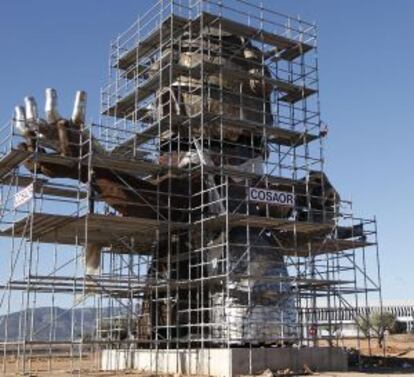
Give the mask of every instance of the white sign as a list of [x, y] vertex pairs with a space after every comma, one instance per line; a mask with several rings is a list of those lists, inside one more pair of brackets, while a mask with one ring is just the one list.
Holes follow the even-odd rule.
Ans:
[[249, 197], [250, 201], [257, 202], [265, 203], [270, 205], [274, 205], [295, 206], [295, 196], [293, 193], [270, 190], [258, 188], [249, 188]]
[[14, 208], [16, 208], [24, 204], [33, 198], [33, 194], [34, 192], [33, 188], [33, 184], [30, 184], [30, 185], [19, 191], [14, 195]]

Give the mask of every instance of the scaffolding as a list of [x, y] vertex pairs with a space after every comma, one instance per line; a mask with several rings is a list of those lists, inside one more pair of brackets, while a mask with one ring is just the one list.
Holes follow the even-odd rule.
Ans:
[[[376, 220], [354, 216], [351, 202], [342, 200], [324, 172], [323, 144], [327, 132], [320, 118], [316, 25], [247, 2], [208, 0], [173, 1], [160, 0], [110, 45], [110, 83], [101, 90], [101, 119], [99, 124], [86, 124], [72, 136], [73, 154], [53, 153], [38, 142], [31, 152], [17, 146], [25, 139], [17, 133], [12, 121], [3, 128], [0, 165], [2, 242], [9, 258], [8, 274], [1, 283], [2, 373], [67, 370], [84, 375], [90, 370], [132, 368], [137, 350], [180, 350], [244, 347], [251, 351], [257, 347], [289, 347], [344, 346], [340, 323], [333, 315], [337, 310], [369, 306], [370, 297], [381, 294]], [[102, 354], [111, 350], [123, 351], [124, 359], [103, 359]], [[316, 314], [319, 307], [324, 307], [323, 329]], [[65, 318], [71, 329], [59, 327]], [[361, 333], [354, 339], [357, 349], [361, 341]]]

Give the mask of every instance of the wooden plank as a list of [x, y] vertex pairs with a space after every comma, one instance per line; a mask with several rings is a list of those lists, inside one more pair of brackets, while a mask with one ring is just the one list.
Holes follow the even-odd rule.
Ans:
[[[224, 131], [228, 127], [236, 127], [258, 136], [262, 136], [266, 134], [268, 143], [272, 143], [287, 146], [299, 146], [319, 138], [319, 136], [311, 133], [297, 131], [271, 125], [266, 125], [262, 123], [226, 116], [222, 116], [209, 113], [203, 114], [203, 128], [208, 129], [218, 122], [222, 123]], [[170, 126], [174, 128], [180, 129], [183, 135], [190, 129], [196, 129], [201, 127], [201, 115], [190, 117], [179, 115], [172, 115], [165, 117], [158, 122], [154, 120], [152, 124], [126, 141], [117, 148], [128, 150], [128, 148], [132, 151], [133, 146], [139, 146], [151, 140], [159, 139], [162, 134], [170, 129]]]
[[[138, 175], [142, 173], [166, 174], [170, 172], [177, 174], [184, 173], [183, 169], [161, 165], [147, 161], [138, 159], [124, 158], [120, 156], [104, 155], [94, 154], [91, 160], [92, 167], [99, 168], [108, 169], [133, 175]], [[66, 156], [62, 156], [55, 154], [38, 153], [38, 161], [75, 168], [77, 168], [80, 162], [83, 166], [88, 166], [88, 162], [87, 159], [82, 159]]]
[[141, 84], [134, 90], [130, 93], [126, 95], [110, 107], [103, 111], [103, 115], [114, 116], [118, 118], [122, 118], [128, 116], [136, 110], [137, 103], [156, 93], [157, 89], [168, 86], [175, 81], [178, 76], [183, 75], [193, 77], [200, 73], [200, 65], [195, 66], [194, 68], [190, 68], [177, 64], [169, 64], [165, 66], [154, 75]]
[[114, 116], [118, 118], [122, 118], [129, 115], [134, 112], [136, 108], [136, 104], [151, 95], [155, 93], [157, 89], [168, 85], [170, 82], [169, 66], [167, 66], [162, 69], [158, 73], [147, 80], [142, 84], [138, 85], [138, 87], [132, 92], [126, 95], [110, 107], [103, 112], [103, 115]]
[[266, 30], [262, 30], [236, 21], [206, 12], [202, 12], [198, 17], [192, 20], [175, 15], [169, 16], [146, 38], [119, 58], [114, 67], [127, 71], [137, 64], [137, 58], [143, 58], [153, 53], [161, 48], [160, 43], [168, 45], [170, 41], [175, 39], [183, 34], [187, 30], [191, 29], [192, 34], [199, 33], [201, 25], [208, 26], [219, 27], [225, 32], [244, 37], [273, 46], [278, 50], [277, 59], [281, 59], [291, 61], [313, 49], [312, 45], [276, 34]]
[[148, 282], [140, 282], [137, 278], [133, 281], [120, 278], [119, 280], [107, 279], [100, 276], [81, 276], [77, 277], [61, 276], [44, 276], [34, 275], [30, 277], [30, 285], [28, 285], [28, 280], [14, 280], [10, 281], [9, 286], [11, 290], [21, 290], [26, 288], [30, 291], [47, 292], [53, 292], [69, 293], [75, 291], [82, 291], [84, 287], [87, 292], [100, 293], [104, 293], [111, 296], [129, 292], [129, 293], [133, 292], [142, 291], [148, 284]]
[[[142, 173], [155, 174], [161, 176], [171, 174], [184, 177], [188, 177], [188, 170], [184, 168], [180, 168], [172, 166], [171, 167], [153, 162], [130, 158], [124, 159], [119, 156], [103, 155], [94, 155], [92, 159], [92, 167], [97, 168], [110, 169], [116, 172], [129, 174], [137, 176], [142, 175]], [[264, 175], [241, 171], [236, 168], [226, 167], [222, 168], [218, 166], [212, 167], [204, 166], [204, 174], [226, 175], [239, 178], [241, 177], [257, 181], [260, 180], [275, 184], [295, 186], [299, 185], [303, 185], [303, 180], [295, 180], [288, 178], [271, 175]], [[74, 157], [61, 156], [56, 154], [52, 154], [38, 153], [38, 162], [47, 162], [52, 164], [72, 167], [77, 168], [79, 164], [79, 159]], [[84, 158], [81, 162], [84, 166], [88, 166], [88, 161]], [[200, 174], [200, 171], [193, 171], [194, 174]]]
[[[33, 183], [34, 178], [30, 176], [20, 175], [10, 175], [10, 174], [0, 179], [0, 184], [5, 185], [14, 185], [20, 187], [25, 187]], [[43, 185], [46, 181], [46, 180], [38, 178], [35, 180]]]
[[217, 72], [221, 72], [227, 77], [243, 80], [255, 79], [263, 81], [272, 86], [276, 90], [286, 93], [286, 94], [278, 99], [285, 102], [294, 103], [316, 93], [315, 89], [305, 87], [283, 80], [265, 76], [260, 74], [248, 73], [245, 71], [227, 67], [226, 65], [222, 65], [210, 62], [204, 62], [204, 70], [211, 73]]
[[[285, 218], [277, 218], [261, 216], [253, 216], [241, 214], [229, 214], [229, 223], [231, 227], [244, 226], [248, 225], [254, 228], [265, 228], [279, 230], [286, 232], [291, 232], [295, 230], [297, 233], [306, 234], [324, 232], [329, 232], [334, 226], [334, 224], [326, 223], [318, 223], [295, 221], [290, 221]], [[205, 228], [212, 229], [219, 228], [226, 223], [226, 215], [219, 215], [203, 220]], [[202, 221], [199, 221], [195, 224], [201, 225]]]
[[157, 164], [157, 163], [134, 159], [122, 159], [111, 156], [93, 156], [92, 161], [92, 165], [95, 167], [99, 167], [109, 169], [116, 171], [138, 176], [144, 172], [146, 173], [161, 174], [161, 175], [170, 173], [178, 175], [186, 173], [184, 170], [176, 167]]
[[217, 26], [220, 26], [221, 30], [225, 31], [238, 36], [243, 36], [251, 39], [260, 42], [276, 47], [280, 50], [287, 50], [283, 53], [279, 57], [288, 60], [292, 60], [298, 56], [309, 51], [313, 48], [311, 45], [292, 39], [270, 32], [266, 30], [261, 30], [255, 27], [251, 26], [206, 12], [201, 13], [204, 25], [208, 24]]
[[[94, 214], [82, 216], [72, 216], [38, 213], [33, 213], [33, 235], [31, 239], [46, 243], [55, 243], [72, 245], [81, 244], [87, 242], [110, 246], [114, 244], [119, 244], [119, 240], [124, 237], [135, 237], [136, 244], [144, 243], [148, 245], [156, 239], [155, 230], [161, 230], [161, 236], [168, 222], [150, 219], [101, 215]], [[14, 236], [29, 239], [30, 235], [29, 233], [30, 215], [1, 231], [0, 235], [8, 237]], [[171, 227], [172, 231], [183, 229], [188, 226], [183, 223], [173, 223]], [[87, 230], [87, 238], [85, 233]]]
[[268, 137], [267, 141], [271, 143], [288, 146], [298, 146], [312, 141], [318, 138], [318, 135], [311, 134], [307, 132], [302, 132], [291, 130], [286, 129], [281, 127], [273, 126], [247, 120], [244, 120], [231, 117], [223, 116], [222, 121], [224, 125], [233, 126], [239, 127], [254, 133], [262, 137], [265, 132]]
[[20, 150], [12, 149], [12, 150], [1, 158], [0, 163], [0, 178], [4, 177], [14, 169], [17, 167], [26, 159], [31, 155], [31, 152], [24, 151]]
[[[31, 239], [46, 243], [55, 243], [71, 245], [80, 244], [86, 242], [97, 243], [110, 247], [110, 252], [127, 254], [133, 252], [149, 254], [152, 244], [156, 239], [155, 231], [160, 230], [162, 237], [168, 221], [162, 221], [144, 218], [123, 217], [92, 214], [78, 217], [52, 214], [34, 213], [33, 218], [33, 235]], [[234, 214], [229, 216], [229, 223], [231, 227], [244, 226], [248, 225], [254, 228], [265, 228], [288, 232], [293, 232], [294, 228], [300, 236], [309, 236], [313, 233], [328, 232], [335, 226], [331, 224], [327, 224], [304, 222], [292, 222], [284, 219]], [[311, 255], [316, 255], [339, 252], [374, 245], [374, 243], [356, 239], [321, 239], [310, 239]], [[1, 236], [9, 237], [13, 236], [29, 239], [29, 232], [30, 216], [26, 216], [0, 232]], [[225, 214], [202, 221], [205, 230], [218, 229], [225, 224], [226, 218]], [[309, 247], [300, 247], [295, 249], [289, 248], [278, 250], [285, 255], [305, 257], [309, 255]], [[138, 248], [131, 251], [126, 250], [124, 245], [118, 241], [124, 237], [128, 238], [133, 237]], [[173, 232], [188, 228], [189, 224], [181, 223], [173, 223], [171, 228]], [[201, 220], [195, 224], [195, 230], [201, 226]], [[87, 228], [87, 237], [84, 236]]]
[[348, 250], [356, 249], [375, 245], [375, 243], [365, 241], [349, 239], [324, 239], [320, 240], [311, 240], [312, 255], [330, 253], [336, 253]]
[[238, 178], [246, 178], [251, 180], [257, 183], [258, 181], [267, 182], [274, 184], [295, 186], [304, 184], [298, 180], [295, 180], [288, 178], [271, 175], [266, 175], [242, 171], [236, 168], [215, 166], [214, 167], [208, 166], [204, 166], [204, 174], [213, 174], [221, 176], [226, 176]]
[[286, 49], [280, 52], [277, 56], [277, 60], [284, 60], [291, 61], [311, 50], [314, 48], [311, 45], [299, 42], [296, 45]]
[[[42, 179], [37, 177], [35, 184], [35, 193], [42, 196], [46, 195], [48, 196], [52, 196], [75, 199], [79, 198], [80, 199], [86, 198], [87, 194], [86, 192], [73, 188], [49, 184], [46, 179]], [[0, 180], [0, 185], [10, 185], [18, 187], [26, 187], [34, 182], [34, 178], [30, 176], [15, 175], [8, 175]]]
[[280, 101], [286, 102], [292, 104], [293, 104], [310, 96], [316, 93], [317, 92], [316, 90], [304, 87], [297, 87], [295, 88], [294, 88], [286, 94], [279, 98]]
[[[92, 166], [105, 169], [110, 169], [117, 172], [134, 175], [138, 175], [143, 172], [151, 174], [158, 174], [162, 175], [171, 173], [175, 175], [187, 175], [187, 170], [176, 167], [161, 165], [151, 162], [135, 159], [123, 159], [117, 156], [98, 155], [94, 155], [92, 159]], [[38, 153], [38, 161], [48, 163], [76, 168], [79, 163], [79, 159], [74, 157], [62, 156], [55, 154]], [[222, 172], [231, 176], [243, 177], [255, 179], [259, 179], [263, 176], [253, 173], [242, 172], [236, 169], [228, 168], [221, 169], [218, 167], [205, 167], [206, 174], [207, 173], [221, 174]], [[269, 176], [268, 178], [269, 182], [282, 183], [294, 183], [295, 181], [283, 178]], [[80, 161], [84, 166], [88, 166], [88, 161], [84, 160]]]
[[156, 74], [140, 85], [132, 92], [126, 95], [110, 107], [103, 112], [103, 115], [113, 116], [119, 118], [123, 118], [128, 116], [136, 110], [139, 102], [156, 93], [158, 89], [169, 85], [173, 82], [180, 76], [187, 76], [192, 78], [199, 79], [202, 73], [208, 74], [221, 72], [228, 77], [236, 79], [245, 80], [253, 79], [262, 80], [273, 86], [275, 90], [285, 93], [279, 100], [290, 103], [294, 103], [316, 93], [315, 89], [305, 87], [282, 80], [255, 74], [249, 74], [245, 71], [227, 68], [226, 65], [203, 61], [190, 68], [176, 63], [172, 63], [172, 68], [170, 64], [164, 67]]
[[[286, 219], [273, 218], [269, 217], [251, 216], [239, 214], [231, 214], [229, 217], [229, 223], [230, 227], [244, 226], [248, 225], [254, 228], [262, 228], [273, 229], [278, 231], [291, 232], [296, 231], [299, 238], [306, 237], [313, 237], [312, 234], [328, 234], [336, 225], [329, 223], [318, 223], [294, 221], [290, 221]], [[309, 245], [296, 248], [281, 248], [277, 250], [284, 255], [292, 256], [305, 257], [312, 255], [318, 255], [332, 253], [336, 253], [348, 250], [371, 246], [376, 244], [370, 242], [354, 239], [309, 238]], [[218, 229], [226, 224], [226, 215], [219, 215], [205, 220], [203, 225], [205, 229], [211, 230]], [[201, 227], [201, 220], [196, 224]], [[310, 253], [308, 246], [312, 249]]]
[[[140, 58], [145, 57], [160, 48], [160, 41], [163, 43], [182, 34], [185, 30], [185, 26], [189, 23], [189, 19], [175, 15], [171, 15], [163, 21], [159, 27], [158, 27], [149, 35], [143, 40], [139, 42], [137, 46], [131, 49], [120, 57], [115, 67], [126, 71], [136, 64], [138, 53]], [[170, 33], [172, 29], [173, 34]]]

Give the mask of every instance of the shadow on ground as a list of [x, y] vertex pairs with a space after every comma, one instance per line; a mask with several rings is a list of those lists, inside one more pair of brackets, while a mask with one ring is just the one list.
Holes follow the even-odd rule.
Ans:
[[401, 374], [414, 375], [414, 358], [409, 358], [397, 356], [373, 356], [361, 355], [355, 351], [349, 354], [349, 367], [350, 371], [361, 372], [368, 374], [385, 374], [383, 375]]

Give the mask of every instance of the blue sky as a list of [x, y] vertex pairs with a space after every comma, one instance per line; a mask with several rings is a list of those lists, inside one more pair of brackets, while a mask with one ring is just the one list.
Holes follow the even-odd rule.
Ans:
[[[414, 274], [413, 243], [411, 239], [414, 211], [413, 189], [414, 175], [411, 167], [414, 138], [414, 77], [413, 73], [414, 51], [412, 44], [414, 17], [414, 2], [407, 0], [336, 0], [264, 0], [265, 6], [318, 23], [319, 30], [319, 58], [322, 117], [331, 127], [326, 150], [328, 176], [344, 197], [353, 199], [355, 212], [364, 216], [378, 215], [384, 294], [385, 298], [413, 298]], [[0, 125], [8, 120], [15, 104], [20, 103], [25, 95], [35, 95], [42, 107], [44, 87], [54, 87], [59, 91], [61, 113], [70, 113], [74, 94], [77, 89], [84, 89], [89, 93], [88, 118], [99, 121], [99, 90], [107, 79], [109, 42], [119, 33], [125, 30], [151, 2], [134, 0], [73, 0], [69, 1], [43, 0], [10, 0], [0, 2]]]

